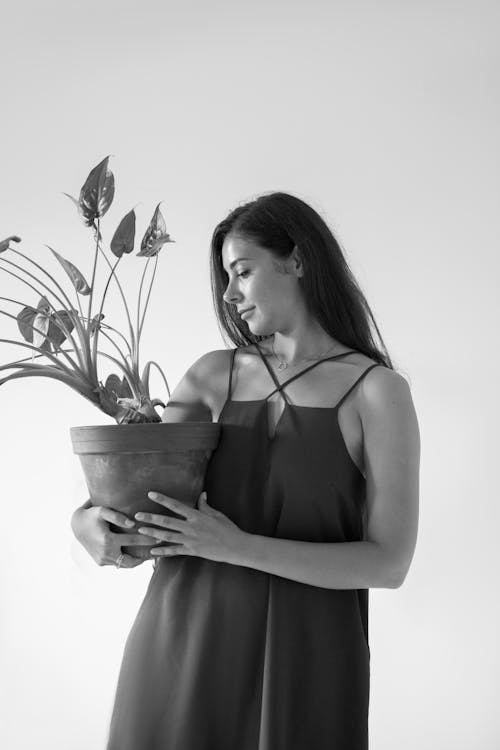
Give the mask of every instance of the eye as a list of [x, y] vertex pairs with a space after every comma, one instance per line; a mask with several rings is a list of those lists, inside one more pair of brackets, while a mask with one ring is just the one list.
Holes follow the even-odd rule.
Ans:
[[246, 270], [244, 271], [239, 274], [237, 274], [237, 278], [238, 277], [244, 276], [244, 274], [248, 274], [249, 272], [250, 271]]

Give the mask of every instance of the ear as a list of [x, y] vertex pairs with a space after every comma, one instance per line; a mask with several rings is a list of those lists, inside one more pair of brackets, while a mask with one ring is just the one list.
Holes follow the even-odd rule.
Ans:
[[293, 265], [292, 266], [295, 272], [298, 277], [303, 277], [304, 274], [304, 270], [301, 255], [297, 245], [294, 246], [292, 253], [290, 257]]

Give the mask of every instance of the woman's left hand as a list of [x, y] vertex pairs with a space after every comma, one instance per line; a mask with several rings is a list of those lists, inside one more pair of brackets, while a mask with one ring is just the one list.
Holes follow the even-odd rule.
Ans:
[[191, 507], [180, 501], [157, 492], [149, 492], [147, 497], [184, 518], [179, 518], [163, 514], [136, 513], [135, 518], [140, 521], [153, 524], [159, 528], [149, 526], [138, 528], [139, 533], [157, 538], [161, 542], [165, 540], [174, 544], [164, 547], [154, 547], [151, 551], [152, 556], [163, 556], [186, 555], [197, 556], [212, 560], [231, 563], [236, 559], [236, 554], [242, 543], [242, 539], [246, 534], [223, 513], [211, 507], [206, 500], [206, 492], [201, 493], [198, 503], [198, 509]]

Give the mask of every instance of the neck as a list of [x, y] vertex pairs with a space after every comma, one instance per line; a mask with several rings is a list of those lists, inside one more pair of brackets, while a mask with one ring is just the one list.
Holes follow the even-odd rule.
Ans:
[[329, 354], [333, 355], [345, 349], [345, 347], [333, 338], [326, 335], [316, 337], [307, 340], [307, 345], [290, 337], [286, 337], [279, 333], [275, 333], [270, 337], [268, 345], [268, 350], [271, 355], [275, 357], [277, 361], [286, 363], [290, 367], [301, 363], [305, 360], [312, 360], [320, 358]]

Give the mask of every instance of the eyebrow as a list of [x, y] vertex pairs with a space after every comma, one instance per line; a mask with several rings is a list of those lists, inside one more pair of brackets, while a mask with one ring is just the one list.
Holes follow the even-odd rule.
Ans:
[[252, 260], [252, 258], [244, 257], [240, 257], [230, 263], [229, 268], [232, 269], [234, 265], [240, 261], [245, 260]]

